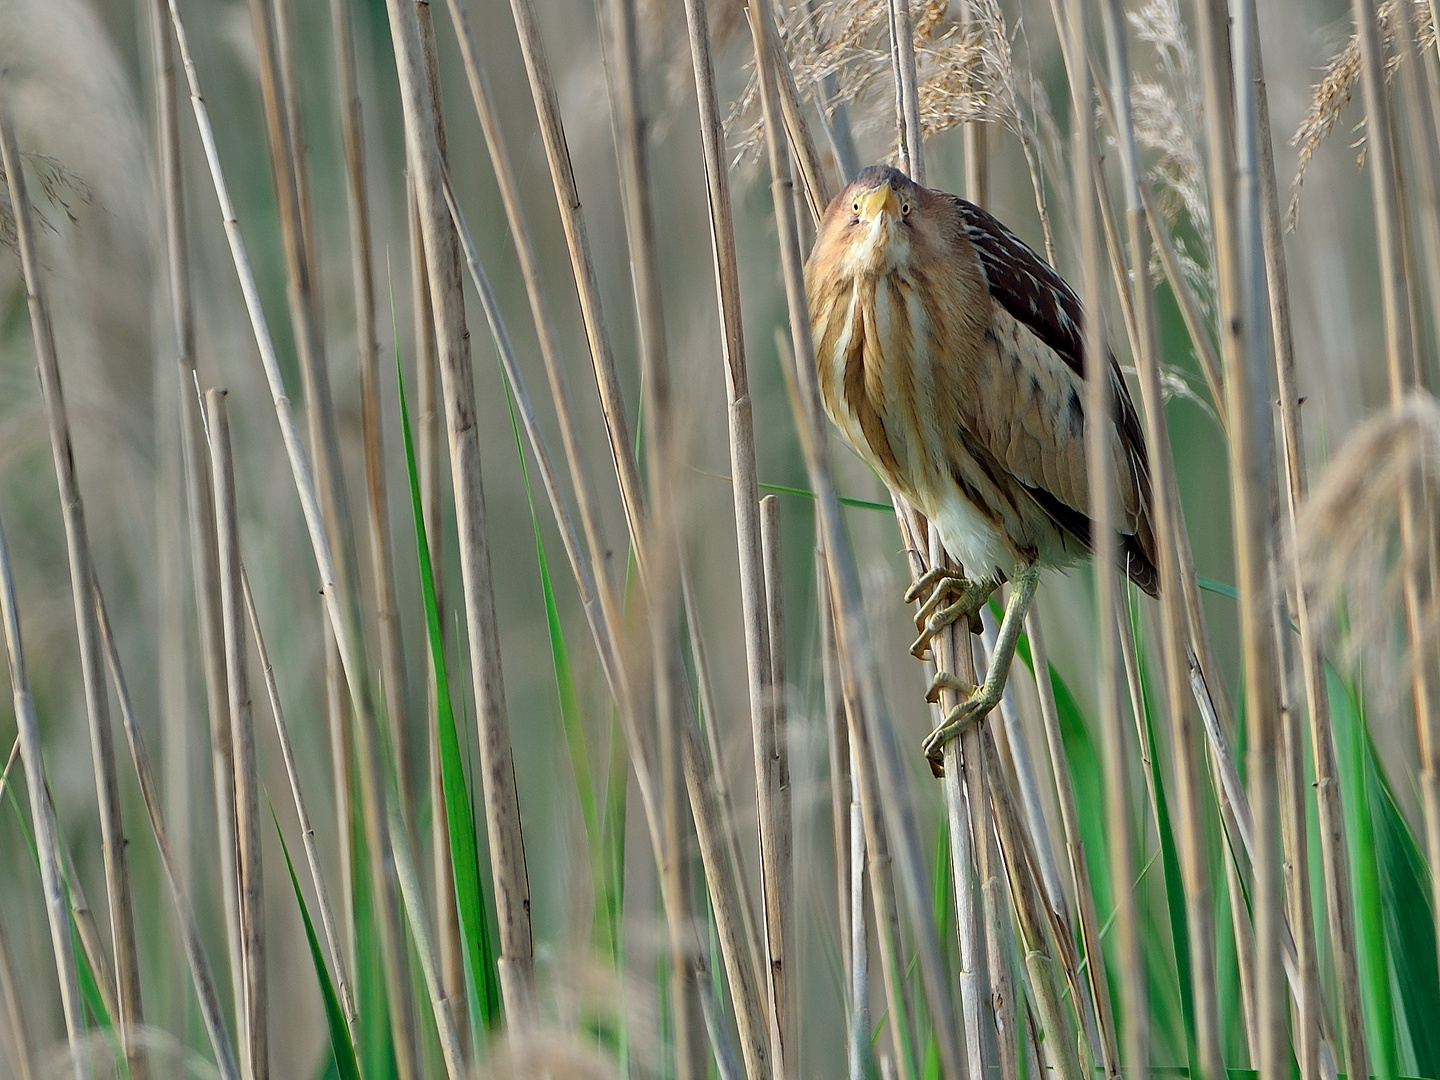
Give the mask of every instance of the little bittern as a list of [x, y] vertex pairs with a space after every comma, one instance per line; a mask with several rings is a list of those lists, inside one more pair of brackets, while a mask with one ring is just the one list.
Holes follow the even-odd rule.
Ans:
[[[922, 633], [911, 650], [920, 657], [937, 631], [962, 617], [969, 622], [1003, 581], [1012, 581], [1011, 595], [985, 681], [978, 687], [941, 672], [931, 693], [956, 688], [965, 698], [925, 740], [926, 755], [938, 766], [945, 743], [996, 706], [1003, 689], [1018, 636], [1042, 567], [1066, 567], [1090, 551], [1092, 537], [1085, 444], [1085, 381], [1081, 303], [1059, 274], [989, 213], [961, 198], [920, 186], [894, 168], [878, 166], [865, 169], [827, 208], [805, 273], [818, 373], [825, 409], [846, 440], [887, 484], [935, 524], [946, 551], [968, 576], [937, 570], [916, 579], [906, 602], [930, 592], [916, 619]], [[1153, 597], [1158, 585], [1146, 449], [1138, 418], [1114, 357], [1107, 366], [1115, 405], [1108, 429], [1120, 558], [1129, 579]]]

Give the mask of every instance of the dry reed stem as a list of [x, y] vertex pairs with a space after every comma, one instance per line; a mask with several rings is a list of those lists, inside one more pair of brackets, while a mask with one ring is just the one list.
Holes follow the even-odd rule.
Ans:
[[1247, 19], [1248, 6], [1242, 1], [1234, 26], [1233, 87], [1224, 75], [1232, 71], [1228, 13], [1219, 0], [1208, 0], [1201, 9], [1199, 40], [1205, 91], [1211, 193], [1221, 320], [1232, 506], [1249, 749], [1248, 776], [1255, 831], [1253, 912], [1256, 940], [1256, 1014], [1260, 1054], [1257, 1064], [1262, 1077], [1281, 1077], [1287, 1053], [1282, 934], [1284, 922], [1278, 829], [1277, 758], [1279, 720], [1269, 572], [1275, 553], [1271, 514], [1273, 470], [1264, 335], [1267, 301], [1256, 158], [1259, 138], [1253, 95], [1247, 92], [1254, 67], [1254, 42]]
[[[721, 326], [721, 351], [726, 374], [727, 422], [735, 516], [750, 715], [755, 753], [759, 811], [764, 819], [772, 790], [761, 760], [767, 732], [773, 728], [772, 710], [778, 706], [773, 673], [759, 506], [758, 477], [742, 318], [740, 284], [727, 168], [706, 13], [699, 0], [686, 0], [685, 7], [707, 185], [707, 202]], [[772, 909], [773, 889], [764, 888], [766, 964], [774, 963], [771, 923], [777, 933], [782, 932]], [[777, 1030], [772, 1032], [766, 1070], [785, 1077], [785, 1065]], [[752, 1080], [761, 1066], [754, 1041], [741, 1035]], [[774, 848], [761, 833], [762, 866]], [[766, 974], [767, 999], [774, 1001], [774, 983]], [[775, 878], [762, 877], [762, 884]]]
[[[184, 574], [160, 573], [157, 585], [159, 616], [157, 639], [160, 716], [164, 734], [163, 799], [171, 820], [178, 823], [175, 846], [180, 854], [177, 872], [187, 890], [194, 888], [192, 759], [198, 731], [192, 717], [189, 672], [192, 639]], [[147, 18], [151, 87], [153, 100], [158, 178], [162, 195], [163, 226], [154, 244], [156, 262], [165, 266], [174, 357], [194, 359], [194, 328], [183, 217], [182, 167], [178, 154], [178, 115], [174, 50], [163, 5], [152, 1], [142, 6]], [[176, 375], [182, 373], [163, 356], [163, 333], [156, 333], [157, 357], [152, 373], [155, 460], [155, 567], [177, 567], [186, 564], [189, 518], [186, 491], [190, 481], [184, 441], [190, 428], [191, 389]], [[170, 1005], [166, 1025], [174, 1029], [184, 1025], [189, 1006], [185, 999], [185, 972], [178, 956], [172, 955], [166, 996]], [[198, 554], [191, 566], [199, 573]], [[157, 332], [164, 317], [157, 317]]]
[[[69, 847], [62, 839], [60, 846], [60, 854], [74, 929], [83, 955], [91, 967], [101, 1001], [110, 1016], [118, 1015], [117, 990], [108, 954], [93, 911], [88, 902]], [[45, 786], [52, 812], [58, 818], [48, 778]]]
[[[1103, 323], [1101, 252], [1094, 175], [1096, 153], [1084, 4], [1074, 0], [1063, 8], [1057, 3], [1052, 5], [1057, 31], [1063, 44], [1072, 106], [1073, 184], [1082, 265], [1087, 397], [1086, 416], [1106, 418], [1105, 422], [1086, 424], [1086, 451], [1096, 587], [1099, 698], [1106, 797], [1106, 814], [1112, 882], [1122, 883], [1135, 881], [1133, 824], [1130, 813], [1130, 783], [1116, 672], [1119, 657], [1113, 613], [1119, 590], [1116, 571], [1114, 518], [1115, 496], [1108, 460], [1108, 437], [1113, 413], [1108, 368], [1110, 356]], [[1142, 1080], [1149, 1070], [1149, 1032], [1145, 973], [1140, 948], [1135, 896], [1128, 888], [1119, 887], [1115, 896], [1119, 962], [1117, 973], [1125, 1022], [1125, 1056], [1132, 1074]]]
[[[453, 0], [448, 5], [473, 101], [481, 125], [525, 287], [550, 390], [593, 571], [587, 570], [578, 545], [567, 546], [580, 597], [593, 633], [601, 632], [611, 642], [617, 639], [621, 618], [611, 579], [603, 524], [594, 502], [595, 485], [589, 479], [586, 455], [571, 408], [567, 373], [559, 351], [558, 336], [539, 269], [538, 252], [530, 232], [493, 96], [476, 48], [464, 5]], [[628, 701], [630, 691], [619, 682], [622, 676], [612, 643], [607, 646], [597, 637], [608, 682], [617, 704]], [[534, 447], [540, 429], [526, 427]], [[547, 493], [553, 480], [546, 478]]]
[[459, 535], [464, 605], [472, 653], [472, 678], [479, 722], [485, 815], [496, 895], [501, 951], [501, 986], [511, 1023], [523, 1028], [531, 1022], [534, 1008], [534, 966], [527, 871], [501, 672], [475, 414], [475, 399], [465, 326], [457, 238], [444, 198], [443, 164], [435, 138], [435, 104], [424, 76], [418, 29], [412, 8], [397, 0], [387, 3], [401, 86], [410, 165], [414, 172], [433, 302], [450, 445], [452, 477]]
[[774, 12], [772, 8], [770, 31], [767, 36], [772, 45], [772, 57], [787, 136], [802, 180], [799, 192], [809, 213], [811, 223], [817, 226], [832, 196], [832, 188], [817, 152], [809, 127], [793, 70], [790, 66], [774, 24]]
[[[33, 1055], [20, 1004], [11, 952], [4, 929], [0, 925], [0, 1005], [3, 1009], [5, 1039], [15, 1080], [34, 1080]], [[6, 773], [18, 757], [20, 745], [18, 735], [6, 766]], [[0, 777], [0, 790], [3, 790], [4, 777]]]
[[[55, 960], [69, 1049], [77, 1080], [88, 1080], [89, 1072], [80, 1048], [85, 1032], [83, 1006], [77, 977], [63, 874], [60, 863], [57, 822], [43, 783], [45, 773], [37, 712], [29, 690], [22, 645], [17, 602], [3, 526], [0, 526], [0, 615], [4, 622], [9, 673], [18, 735], [30, 801], [31, 815], [51, 937], [51, 953]], [[10, 126], [8, 104], [0, 99], [0, 145], [8, 177], [14, 178], [17, 155]], [[24, 202], [16, 202], [17, 220], [25, 213]]]
[[94, 602], [125, 732], [170, 895], [201, 1014], [216, 1060], [216, 1067], [221, 1080], [240, 1080], [241, 1075], [212, 972], [195, 915], [178, 872], [148, 754], [127, 687], [104, 600], [97, 583], [92, 582]]
[[[441, 484], [443, 468], [439, 449], [434, 324], [412, 176], [407, 175], [407, 187], [412, 315], [415, 325], [415, 361], [418, 386], [418, 415], [415, 423], [422, 522], [431, 562], [437, 610], [443, 610], [444, 529]], [[427, 777], [432, 809], [431, 850], [433, 885], [442, 968], [448, 995], [459, 1001], [465, 992], [464, 954], [457, 900], [454, 889], [449, 826], [444, 800], [438, 720], [438, 691], [434, 664], [426, 664], [428, 760]], [[445, 649], [445, 625], [441, 622], [439, 648]]]
[[701, 1080], [708, 1075], [703, 1016], [698, 1001], [704, 964], [697, 947], [684, 807], [683, 746], [693, 705], [681, 655], [680, 514], [675, 474], [680, 463], [673, 411], [670, 367], [660, 288], [651, 174], [646, 142], [648, 118], [642, 95], [637, 11], [634, 0], [613, 0], [609, 41], [614, 53], [609, 89], [617, 121], [621, 187], [635, 304], [647, 431], [645, 440], [651, 532], [644, 538], [651, 574], [645, 583], [657, 715], [662, 826], [660, 870], [665, 880], [665, 912], [672, 956], [671, 1005], [676, 1073], [680, 1080]]
[[[765, 40], [772, 25], [767, 0], [753, 0], [752, 36], [757, 57], [776, 220], [794, 356], [783, 368], [794, 371], [800, 434], [811, 482], [821, 510], [822, 534], [831, 573], [850, 716], [860, 721], [850, 731], [856, 759], [862, 766], [861, 788], [868, 844], [875, 859], [880, 858], [883, 829], [891, 832], [906, 903], [917, 940], [917, 958], [936, 1037], [943, 1076], [962, 1076], [963, 1063], [955, 1039], [954, 1011], [939, 963], [941, 955], [913, 808], [908, 798], [893, 729], [879, 689], [878, 676], [863, 619], [857, 572], [843, 530], [824, 440], [824, 426], [793, 206], [788, 151], [780, 137], [773, 69], [762, 61], [770, 47]], [[882, 822], [878, 800], [883, 779], [887, 804]], [[880, 898], [884, 891], [878, 872], [874, 894]]]
[[847, 989], [853, 985], [852, 929], [849, 902], [851, 882], [849, 815], [850, 789], [849, 746], [845, 725], [843, 698], [840, 688], [833, 619], [823, 553], [817, 545], [813, 551], [816, 571], [816, 595], [823, 698], [837, 892], [837, 925], [844, 985]]
[[767, 603], [773, 701], [768, 713], [769, 722], [761, 737], [768, 799], [760, 801], [762, 815], [768, 807], [770, 821], [762, 821], [761, 842], [773, 845], [774, 879], [763, 878], [767, 935], [770, 945], [772, 1009], [781, 1052], [776, 1055], [780, 1077], [798, 1076], [798, 1016], [796, 1012], [798, 986], [794, 972], [799, 970], [793, 911], [795, 902], [788, 749], [786, 725], [782, 587], [778, 497], [772, 494], [761, 499], [761, 535]]
[[[1111, 108], [1122, 164], [1130, 253], [1128, 281], [1132, 282], [1135, 352], [1150, 458], [1162, 464], [1152, 472], [1152, 501], [1159, 552], [1161, 609], [1161, 665], [1177, 785], [1176, 822], [1179, 832], [1189, 937], [1196, 1061], [1204, 1076], [1221, 1076], [1224, 1070], [1217, 985], [1215, 933], [1204, 807], [1203, 751], [1194, 723], [1186, 670], [1184, 612], [1176, 531], [1180, 524], [1178, 492], [1172, 482], [1172, 454], [1162, 392], [1158, 332], [1150, 274], [1151, 258], [1140, 162], [1131, 107], [1131, 81], [1121, 4], [1112, 0], [1103, 9], [1111, 72]], [[1120, 629], [1128, 642], [1128, 627]]]
[[362, 118], [362, 104], [357, 87], [353, 29], [349, 0], [331, 0], [330, 11], [335, 57], [345, 171], [359, 369], [371, 571], [376, 607], [375, 620], [378, 633], [381, 687], [393, 746], [398, 796], [403, 806], [414, 806], [410, 727], [405, 699], [406, 681], [396, 594], [394, 562], [389, 531], [389, 509], [385, 472], [380, 363], [377, 335], [372, 237]]
[[896, 113], [898, 124], [899, 167], [918, 184], [924, 186], [926, 173], [923, 149], [923, 135], [920, 123], [914, 33], [909, 0], [889, 0], [888, 7], [892, 57], [895, 73]]
[[87, 589], [92, 567], [89, 542], [62, 385], [61, 374], [22, 163], [7, 103], [0, 99], [0, 159], [7, 178], [48, 430], [61, 504], [97, 796], [119, 1008], [117, 1022], [121, 1046], [135, 1080], [144, 1080], [144, 1061], [133, 1034], [144, 1024], [133, 907], [108, 700], [98, 628]]
[[258, 293], [258, 288], [224, 179], [214, 135], [176, 0], [170, 0], [171, 19], [184, 68], [193, 108], [229, 244], [299, 499], [321, 582], [327, 617], [343, 666], [346, 686], [358, 721], [355, 727], [366, 829], [375, 848], [373, 864], [378, 886], [380, 942], [389, 992], [396, 1007], [392, 1013], [402, 1080], [411, 1080], [418, 1075], [418, 1051], [408, 1009], [398, 1007], [409, 1000], [402, 981], [404, 956], [389, 840], [385, 833], [384, 790], [374, 754], [370, 698], [359, 640], [359, 616], [353, 605], [354, 593], [341, 594], [336, 583], [337, 575], [326, 527]]
[[315, 893], [323, 930], [334, 970], [334, 980], [347, 1025], [354, 1040], [356, 1015], [348, 976], [343, 944], [334, 919], [332, 907], [322, 873], [314, 829], [300, 785], [298, 772], [272, 664], [264, 640], [247, 572], [242, 564], [240, 568], [240, 581], [247, 618], [251, 631], [283, 759]]
[[[1289, 920], [1296, 937], [1303, 1002], [1297, 1000], [1299, 1055], [1303, 1075], [1314, 1078], [1322, 1069], [1322, 1055], [1330, 1055], [1323, 1072], [1333, 1073], [1335, 1056], [1324, 1010], [1316, 942], [1310, 871], [1303, 730], [1289, 675], [1294, 668], [1285, 590], [1277, 586], [1274, 591], [1275, 631], [1284, 695], [1281, 777], [1284, 806], [1283, 839]], [[1277, 538], [1286, 536], [1286, 526], [1293, 528], [1298, 486], [1303, 491], [1302, 445], [1299, 441], [1299, 401], [1295, 387], [1293, 345], [1286, 264], [1273, 150], [1268, 95], [1256, 13], [1252, 6], [1249, 34], [1255, 42], [1254, 96], [1260, 133], [1258, 160], [1271, 333], [1277, 379], [1285, 483], [1289, 493], [1284, 510], [1276, 500], [1274, 529]], [[1335, 940], [1335, 978], [1342, 1020], [1358, 990], [1352, 925], [1348, 930], [1341, 926]], [[1312, 714], [1321, 713], [1311, 724], [1312, 733], [1323, 723], [1325, 730], [1313, 736], [1319, 743], [1330, 741], [1328, 697], [1323, 686], [1318, 690], [1307, 680], [1307, 703]], [[1299, 647], [1302, 652], [1318, 650], [1318, 642], [1310, 637], [1308, 609], [1301, 624]], [[1299, 605], [1309, 606], [1298, 588], [1293, 590], [1297, 618]], [[1277, 558], [1274, 573], [1282, 575], [1282, 561]], [[1317, 816], [1326, 813], [1317, 795]], [[1333, 894], [1338, 888], [1327, 883], [1327, 892]]]
[[[1012, 684], [1007, 681], [998, 708], [1001, 722], [994, 733], [1003, 764], [1008, 764], [1005, 775], [1014, 782], [1020, 802], [1030, 853], [1035, 858], [1047, 909], [1066, 924], [1073, 922], [1068, 899], [1061, 884], [1059, 868], [1055, 859], [1056, 850], [1045, 814], [1044, 799], [1035, 770], [1028, 740], [1022, 725]], [[981, 610], [983, 659], [987, 666], [996, 648], [999, 625], [992, 612], [987, 608]]]
[[1069, 870], [1077, 904], [1080, 934], [1086, 963], [1086, 974], [1098, 1035], [1100, 1063], [1107, 1078], [1120, 1077], [1119, 1057], [1113, 1011], [1100, 934], [1072, 779], [1065, 751], [1040, 618], [1032, 602], [1031, 612], [1027, 614], [1026, 625], [1051, 771], [1061, 812]]
[[864, 886], [863, 823], [857, 820], [859, 810], [849, 742], [827, 565], [823, 550], [817, 543], [814, 552], [822, 677], [825, 711], [837, 884], [837, 916], [844, 981], [842, 987], [847, 1006], [847, 1073], [849, 1080], [864, 1080], [865, 1052], [869, 1042], [867, 949]]
[[243, 995], [236, 1008], [240, 1016], [241, 1065], [247, 1080], [265, 1080], [269, 1076], [268, 987], [260, 832], [260, 794], [248, 671], [248, 652], [240, 573], [240, 541], [235, 479], [225, 391], [211, 389], [205, 395], [215, 507], [234, 771], [230, 781], [234, 786], [237, 830], [237, 869], [241, 942], [241, 953], [232, 959], [242, 972]]
[[538, 29], [532, 0], [511, 0], [511, 8], [538, 118], [579, 299], [613, 463], [615, 467], [630, 535], [644, 577], [644, 560], [639, 545], [644, 533], [644, 501], [609, 334], [601, 304], [599, 287], [581, 208], [581, 201], [568, 152], [556, 91]]
[[869, 1056], [870, 1035], [868, 936], [866, 930], [866, 862], [865, 831], [858, 776], [852, 747], [850, 755], [851, 774], [850, 828], [851, 846], [850, 851], [851, 881], [850, 906], [852, 971], [850, 987], [852, 996], [851, 1001], [849, 1052], [849, 1080], [861, 1080], [868, 1075], [865, 1066]]
[[[317, 280], [318, 270], [306, 150], [289, 42], [290, 0], [250, 0], [255, 33], [262, 102], [285, 261], [287, 297], [301, 374], [314, 481], [330, 541], [339, 586], [354, 623], [352, 635], [360, 642], [358, 559], [329, 380]], [[344, 662], [334, 649], [324, 651], [330, 683], [339, 684], [338, 662]], [[367, 697], [365, 707], [355, 706], [362, 723], [369, 721], [373, 706]]]
[[414, 859], [410, 849], [408, 827], [400, 815], [396, 802], [388, 803], [389, 815], [388, 827], [394, 852], [396, 874], [410, 928], [412, 944], [430, 1000], [448, 1080], [464, 1080], [468, 1077], [457, 1015], [460, 1010], [452, 1008], [441, 978], [438, 955], [427, 921], [427, 914]]
[[708, 766], [714, 801], [718, 814], [716, 821], [728, 825], [722, 830], [726, 872], [730, 880], [741, 885], [737, 890], [738, 917], [742, 932], [738, 940], [749, 959], [752, 978], [758, 975], [763, 966], [760, 950], [758, 924], [750, 891], [745, 887], [744, 862], [740, 848], [740, 838], [734, 825], [738, 820], [730, 790], [718, 730], [721, 715], [714, 694], [714, 686], [700, 622], [700, 608], [693, 594], [689, 575], [682, 564], [681, 582], [692, 657], [701, 711], [703, 718], [704, 753], [708, 755]]
[[[1000, 705], [1002, 724], [989, 729], [996, 757], [991, 769], [990, 785], [993, 793], [991, 808], [1013, 902], [1017, 904], [1017, 926], [1024, 930], [1024, 917], [1049, 923], [1053, 946], [1042, 936], [1029, 939], [1040, 944], [1033, 952], [1044, 954], [1044, 963], [1034, 971], [1052, 976], [1057, 965], [1071, 995], [1081, 1031], [1097, 1045], [1088, 1048], [1092, 1058], [1098, 1054], [1098, 1032], [1092, 1003], [1080, 970], [1080, 957], [1075, 945], [1075, 929], [1059, 880], [1039, 801], [1040, 796], [1010, 693], [1003, 695]], [[981, 612], [984, 622], [980, 660], [988, 667], [999, 637], [989, 610]], [[1034, 891], [1035, 913], [1022, 917], [1014, 890], [1018, 881], [1025, 881]], [[1010, 807], [1019, 824], [1008, 842], [999, 831], [1001, 800]], [[1055, 875], [1054, 893], [1045, 877]], [[1062, 1011], [1056, 1003], [1051, 1016], [1059, 1016]], [[1031, 988], [1035, 997], [1045, 991], [1041, 988]], [[1035, 1021], [1033, 1014], [1026, 1017], [1032, 1028]], [[1022, 950], [1022, 960], [1030, 953]]]
[[[1066, 954], [1066, 927], [1048, 917], [1042, 902], [1033, 860], [1020, 815], [1002, 768], [991, 730], [987, 724], [981, 728], [990, 775], [991, 811], [1021, 939], [1020, 950], [1055, 1074], [1062, 1080], [1080, 1080], [1084, 1075], [1077, 1048], [1081, 1041], [1076, 998], [1074, 1008], [1065, 1006], [1056, 979], [1056, 952]], [[1055, 930], [1053, 945], [1047, 929]], [[1073, 976], [1073, 964], [1063, 964]], [[1073, 989], [1075, 979], [1066, 977]]]
[[[989, 140], [987, 124], [974, 118], [967, 118], [961, 125], [963, 148], [964, 149], [965, 195], [978, 205], [987, 206], [990, 200]], [[962, 38], [979, 31], [982, 35], [987, 28], [992, 31], [992, 36], [997, 37], [1002, 47], [997, 51], [1001, 58], [996, 70], [1002, 76], [997, 82], [1002, 87], [1006, 84], [1003, 75], [1007, 61], [1003, 58], [1008, 44], [1003, 33], [993, 35], [993, 26], [987, 27], [975, 0], [960, 0], [960, 30]], [[998, 5], [992, 4], [985, 14], [1000, 18]]]
[[[715, 781], [704, 758], [692, 720], [687, 720], [683, 749], [683, 765], [705, 871], [750, 1078], [768, 1076], [762, 1021], [755, 986], [756, 950], [747, 896], [741, 893], [738, 854], [733, 850], [734, 832], [720, 825], [733, 817], [718, 810]], [[519, 415], [531, 441], [577, 582], [584, 593], [591, 579], [581, 555], [572, 524], [510, 342], [463, 219], [447, 183], [446, 192], [475, 283], [487, 315]], [[601, 661], [611, 685], [654, 842], [659, 839], [658, 799], [649, 749], [636, 723], [628, 678], [617, 654], [609, 624], [591, 604], [585, 608]], [[689, 951], [701, 956], [698, 943]]]

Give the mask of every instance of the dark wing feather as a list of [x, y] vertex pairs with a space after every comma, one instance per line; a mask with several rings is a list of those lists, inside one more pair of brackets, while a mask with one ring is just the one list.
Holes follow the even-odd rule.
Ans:
[[[1058, 355], [1083, 380], [1084, 376], [1083, 309], [1080, 300], [1061, 276], [995, 217], [974, 204], [954, 196], [966, 234], [977, 255], [993, 299]], [[1151, 510], [1151, 485], [1146, 448], [1139, 419], [1116, 360], [1111, 355], [1110, 374], [1117, 429], [1128, 456], [1143, 508], [1137, 533], [1121, 533], [1121, 556], [1127, 573], [1137, 586], [1154, 596], [1159, 588]], [[1085, 513], [1069, 506], [1045, 490], [1031, 487], [1032, 494], [1055, 522], [1089, 547], [1093, 524]]]

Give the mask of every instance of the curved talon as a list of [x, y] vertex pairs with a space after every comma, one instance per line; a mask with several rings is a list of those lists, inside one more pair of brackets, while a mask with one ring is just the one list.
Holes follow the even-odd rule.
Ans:
[[908, 588], [903, 601], [908, 604], [915, 602], [927, 587], [944, 578], [956, 576], [953, 572], [942, 566], [936, 566], [916, 577]]
[[977, 688], [975, 684], [961, 678], [949, 672], [937, 671], [926, 694], [926, 701], [932, 704], [938, 703], [941, 692], [947, 690], [954, 691], [967, 697], [973, 694]]
[[[911, 654], [924, 661], [932, 638], [943, 629], [962, 618], [966, 619], [971, 633], [978, 635], [984, 628], [978, 613], [996, 587], [995, 582], [979, 581], [949, 576], [939, 584], [917, 614], [917, 625], [919, 616], [931, 611], [911, 649]], [[950, 593], [958, 594], [959, 598], [955, 603], [945, 606], [938, 606], [937, 597]]]
[[938, 776], [943, 774], [943, 754], [945, 745], [957, 737], [965, 730], [985, 717], [994, 708], [1000, 694], [988, 695], [983, 687], [976, 687], [970, 695], [950, 710], [943, 722], [928, 735], [922, 744], [925, 755], [932, 765], [932, 772], [939, 766]]

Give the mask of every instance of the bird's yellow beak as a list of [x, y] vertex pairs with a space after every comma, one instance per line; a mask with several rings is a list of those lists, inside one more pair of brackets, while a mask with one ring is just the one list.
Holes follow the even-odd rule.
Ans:
[[860, 209], [859, 216], [866, 221], [873, 222], [883, 213], [893, 220], [900, 217], [900, 205], [897, 197], [889, 184], [885, 183], [876, 189], [859, 197]]

